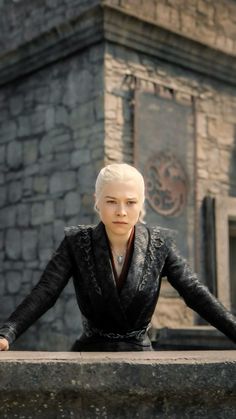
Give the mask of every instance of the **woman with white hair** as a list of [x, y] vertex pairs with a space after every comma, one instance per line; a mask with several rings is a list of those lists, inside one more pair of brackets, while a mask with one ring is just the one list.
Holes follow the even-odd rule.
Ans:
[[160, 227], [148, 227], [143, 223], [145, 194], [143, 177], [138, 170], [128, 164], [111, 164], [102, 169], [97, 178], [95, 188], [95, 208], [100, 218], [98, 225], [92, 226], [79, 225], [65, 228], [65, 236], [46, 268], [38, 283], [0, 329], [0, 350], [8, 350], [11, 343], [52, 306], [71, 277], [73, 277], [75, 291], [79, 307], [82, 314], [84, 331], [82, 335], [75, 343], [72, 350], [77, 351], [120, 351], [153, 350], [147, 331], [158, 299], [162, 276], [167, 276], [168, 280], [184, 299], [187, 305], [193, 309], [201, 316], [236, 343], [236, 319], [209, 291], [192, 272], [185, 260], [180, 256], [173, 242]]

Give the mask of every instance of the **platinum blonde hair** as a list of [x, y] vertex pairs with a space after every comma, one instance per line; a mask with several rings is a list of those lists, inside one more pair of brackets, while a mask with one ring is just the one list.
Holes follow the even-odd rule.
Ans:
[[144, 179], [141, 173], [134, 167], [125, 163], [116, 163], [105, 166], [101, 169], [97, 177], [95, 185], [95, 190], [96, 200], [94, 208], [96, 212], [98, 212], [97, 203], [104, 187], [108, 183], [112, 181], [128, 181], [132, 180], [136, 183], [139, 189], [142, 202], [142, 207], [140, 212], [139, 221], [145, 223], [144, 219], [145, 215], [145, 204], [144, 206], [145, 198], [145, 186]]

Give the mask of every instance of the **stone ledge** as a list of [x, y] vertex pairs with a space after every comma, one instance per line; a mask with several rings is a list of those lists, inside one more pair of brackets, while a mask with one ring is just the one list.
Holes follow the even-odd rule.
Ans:
[[155, 352], [99, 353], [84, 353], [16, 352], [12, 351], [0, 354], [0, 417], [7, 418], [66, 418], [80, 417], [85, 418], [162, 418], [170, 417], [181, 418], [223, 418], [232, 419], [236, 417], [236, 351]]

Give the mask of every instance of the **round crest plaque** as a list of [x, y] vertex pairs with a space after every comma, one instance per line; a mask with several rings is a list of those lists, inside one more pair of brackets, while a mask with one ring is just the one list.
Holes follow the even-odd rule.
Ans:
[[164, 216], [175, 217], [179, 216], [182, 212], [186, 205], [187, 199], [187, 176], [182, 166], [176, 157], [171, 152], [161, 152], [151, 157], [147, 162], [144, 175], [146, 183], [146, 193], [147, 199], [153, 209], [159, 214]]

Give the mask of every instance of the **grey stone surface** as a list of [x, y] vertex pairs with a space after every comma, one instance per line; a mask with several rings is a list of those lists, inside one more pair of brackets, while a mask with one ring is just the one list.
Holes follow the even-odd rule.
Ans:
[[46, 132], [47, 132], [52, 129], [55, 125], [55, 110], [52, 106], [52, 108], [48, 108], [46, 111], [45, 118], [45, 128]]
[[[47, 247], [45, 248], [43, 248], [39, 249], [39, 259], [40, 263], [39, 264], [39, 268], [43, 270], [45, 267], [47, 263], [50, 259], [51, 258], [53, 253], [53, 249], [51, 247], [51, 249]], [[42, 320], [43, 322], [43, 319]]]
[[57, 217], [63, 217], [64, 213], [64, 199], [57, 199], [56, 203], [55, 204], [55, 213]]
[[55, 121], [57, 125], [63, 125], [67, 126], [69, 121], [69, 116], [66, 108], [62, 106], [60, 106], [56, 108], [55, 115]]
[[4, 206], [7, 201], [7, 190], [5, 186], [1, 186], [3, 187], [0, 187], [0, 207], [4, 207]]
[[32, 164], [36, 162], [37, 161], [38, 153], [38, 141], [36, 140], [32, 140], [24, 142], [23, 156], [24, 160], [24, 164]]
[[0, 295], [4, 295], [5, 293], [5, 278], [1, 273], [0, 275]]
[[17, 133], [18, 137], [29, 137], [32, 133], [30, 122], [30, 119], [28, 115], [26, 116], [20, 116], [19, 119], [19, 123], [18, 121], [19, 127]]
[[74, 152], [71, 157], [71, 166], [75, 168], [77, 168], [84, 164], [85, 164], [89, 163], [91, 158], [90, 155], [90, 151], [87, 149], [83, 149], [85, 150], [79, 150]]
[[4, 232], [2, 231], [0, 231], [0, 250], [2, 250], [4, 246]]
[[39, 238], [38, 242], [39, 246], [39, 249], [52, 248], [53, 246], [53, 227], [50, 223], [50, 225], [43, 225], [40, 227], [39, 234]]
[[22, 144], [18, 142], [14, 141], [13, 141], [9, 143], [7, 150], [7, 162], [10, 168], [14, 169], [18, 169], [21, 166], [23, 161]]
[[6, 285], [7, 291], [11, 294], [15, 294], [19, 292], [21, 288], [21, 273], [17, 271], [10, 271], [6, 273]]
[[8, 122], [4, 122], [1, 126], [0, 137], [0, 143], [6, 143], [15, 139], [16, 138], [17, 128], [16, 123], [13, 121], [6, 121]]
[[13, 206], [5, 206], [4, 208], [0, 210], [0, 228], [6, 228], [15, 226], [16, 214], [16, 208]]
[[42, 224], [44, 221], [44, 204], [42, 203], [34, 203], [32, 204], [31, 213], [31, 223], [34, 227], [35, 226]]
[[6, 295], [4, 295], [0, 294], [0, 308], [1, 306], [0, 314], [0, 318], [1, 324], [4, 320], [5, 322], [6, 317], [9, 316], [14, 309], [15, 308], [15, 304], [14, 300], [10, 294]]
[[76, 179], [75, 172], [71, 171], [67, 171], [69, 172], [59, 172], [53, 173], [53, 174], [50, 179], [49, 188], [51, 194], [55, 194], [73, 189], [76, 185]]
[[6, 240], [5, 244], [6, 254], [8, 258], [15, 260], [19, 260], [21, 256], [22, 243], [21, 242], [21, 232], [17, 229], [12, 228], [7, 230], [6, 235]]
[[18, 204], [17, 208], [16, 225], [19, 227], [25, 227], [29, 226], [30, 218], [30, 213], [29, 206], [26, 204], [21, 203], [19, 204]]
[[23, 95], [19, 96], [11, 97], [9, 105], [10, 107], [10, 111], [13, 116], [17, 116], [18, 115], [22, 112], [24, 104], [24, 99]]
[[34, 230], [25, 229], [22, 234], [22, 246], [23, 260], [28, 261], [37, 259], [37, 253], [38, 237], [37, 232], [38, 231]]
[[56, 244], [60, 244], [58, 243], [63, 239], [64, 235], [64, 231], [65, 223], [63, 221], [59, 220], [55, 220], [53, 226], [53, 233]]
[[13, 204], [21, 200], [22, 196], [22, 183], [21, 181], [17, 181], [15, 182], [11, 182], [8, 187], [8, 198], [10, 203]]
[[48, 180], [46, 176], [35, 176], [33, 183], [33, 188], [35, 192], [41, 194], [39, 193], [45, 194], [48, 190]]
[[47, 223], [53, 223], [55, 217], [54, 210], [54, 204], [53, 200], [46, 200], [44, 204], [44, 222]]
[[[235, 351], [204, 352], [143, 352], [109, 353], [21, 352], [9, 352], [1, 353], [0, 362], [0, 413], [7, 418], [29, 416], [39, 419], [69, 418], [82, 417], [86, 419], [97, 418], [131, 418], [140, 417], [145, 419], [164, 418], [208, 419], [212, 418], [234, 419], [236, 412], [235, 392], [236, 378], [236, 358]], [[24, 386], [22, 386], [22, 377], [24, 377]]]
[[22, 284], [30, 284], [31, 286], [32, 276], [32, 270], [30, 269], [24, 269], [22, 276]]
[[4, 163], [5, 159], [5, 151], [6, 149], [4, 145], [0, 146], [0, 164]]
[[79, 194], [79, 192], [68, 192], [65, 197], [65, 215], [68, 216], [74, 215], [80, 213], [81, 201]]

